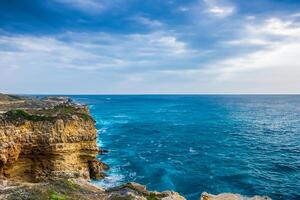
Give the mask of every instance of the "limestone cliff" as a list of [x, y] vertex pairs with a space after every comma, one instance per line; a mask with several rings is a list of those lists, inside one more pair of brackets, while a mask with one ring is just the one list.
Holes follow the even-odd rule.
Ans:
[[86, 107], [70, 103], [63, 102], [57, 104], [52, 107], [41, 107], [37, 109], [10, 110], [0, 117], [0, 176], [18, 179], [35, 181], [43, 179], [61, 177], [75, 178], [79, 177], [88, 178], [99, 178], [103, 176], [102, 170], [107, 167], [95, 159], [99, 151], [96, 142], [96, 131], [93, 120], [90, 116]]

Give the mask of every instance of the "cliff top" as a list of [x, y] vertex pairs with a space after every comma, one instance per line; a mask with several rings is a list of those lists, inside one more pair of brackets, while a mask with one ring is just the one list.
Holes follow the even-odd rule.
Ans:
[[50, 121], [55, 119], [60, 118], [64, 119], [76, 115], [86, 120], [91, 118], [87, 109], [86, 106], [74, 103], [70, 98], [66, 97], [52, 96], [40, 98], [14, 95], [0, 94], [0, 119], [4, 119], [13, 122], [18, 122], [26, 120], [33, 121], [42, 121], [46, 120]]

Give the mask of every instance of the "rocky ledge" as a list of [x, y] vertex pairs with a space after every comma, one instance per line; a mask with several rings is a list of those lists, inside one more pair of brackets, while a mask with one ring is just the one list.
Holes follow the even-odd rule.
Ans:
[[[90, 115], [86, 106], [73, 103], [70, 98], [62, 97], [49, 97], [41, 99], [0, 94], [0, 199], [19, 200], [27, 199], [36, 200], [78, 200], [132, 200], [182, 200], [186, 199], [175, 192], [168, 191], [164, 192], [151, 192], [147, 191], [146, 187], [135, 183], [129, 183], [115, 188], [105, 189], [95, 186], [88, 181], [94, 179], [100, 179], [105, 176], [104, 171], [109, 167], [95, 158], [101, 150], [97, 147], [96, 140], [97, 135], [93, 119]], [[248, 199], [237, 195], [231, 194], [211, 195], [204, 192], [199, 199], [204, 200], [241, 200]], [[254, 197], [250, 200], [269, 200], [269, 197]]]
[[111, 189], [106, 190], [102, 188], [96, 186], [82, 179], [61, 179], [59, 180], [53, 180], [45, 182], [39, 183], [23, 183], [19, 184], [13, 183], [14, 184], [6, 183], [5, 189], [1, 189], [1, 183], [0, 186], [0, 199], [15, 200], [21, 200], [25, 199], [36, 200], [104, 200], [186, 200], [176, 192], [167, 191], [165, 192], [150, 192], [143, 186], [139, 184], [135, 183], [130, 183]]

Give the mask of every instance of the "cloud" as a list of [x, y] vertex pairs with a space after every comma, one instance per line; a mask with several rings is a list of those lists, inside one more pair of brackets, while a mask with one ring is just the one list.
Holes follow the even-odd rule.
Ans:
[[[255, 92], [282, 91], [291, 92], [300, 91], [299, 85], [300, 69], [298, 62], [300, 47], [300, 34], [299, 13], [282, 16], [269, 13], [260, 16], [250, 12], [242, 14], [237, 4], [233, 4], [228, 0], [200, 0], [193, 4], [172, 4], [174, 19], [168, 19], [163, 15], [158, 15], [148, 10], [141, 14], [140, 10], [128, 13], [120, 16], [115, 12], [108, 25], [101, 22], [98, 28], [91, 23], [91, 27], [70, 28], [65, 27], [66, 32], [60, 32], [35, 35], [30, 33], [24, 34], [14, 34], [0, 30], [0, 87], [15, 88], [22, 92], [25, 86], [35, 88], [40, 84], [40, 92], [46, 86], [53, 88], [66, 84], [65, 91], [77, 93], [79, 91], [94, 93], [99, 87], [109, 93], [144, 93], [148, 92], [159, 93], [196, 93]], [[118, 0], [105, 1], [87, 0], [50, 0], [58, 2], [62, 8], [74, 9], [89, 14], [101, 13], [114, 6], [112, 2], [118, 2]], [[81, 18], [88, 21], [93, 18], [96, 24], [98, 15]], [[55, 77], [55, 81], [51, 79], [46, 77]]]
[[70, 32], [64, 34], [53, 36], [41, 36], [43, 37], [18, 35], [12, 36], [0, 36], [0, 44], [2, 47], [0, 50], [1, 61], [0, 62], [0, 68], [16, 68], [40, 66], [47, 68], [64, 68], [82, 70], [125, 70], [132, 67], [138, 68], [145, 67], [140, 70], [145, 70], [172, 63], [176, 66], [176, 62], [173, 57], [177, 57], [177, 61], [189, 59], [192, 54], [196, 52], [188, 47], [184, 42], [178, 40], [175, 36], [162, 32], [155, 32], [147, 34], [143, 34], [115, 35], [98, 32], [90, 33], [78, 33]]
[[159, 28], [163, 26], [163, 23], [157, 20], [153, 20], [149, 18], [142, 16], [137, 16], [130, 18], [130, 19], [140, 24], [142, 24], [149, 27], [154, 28]]
[[187, 12], [191, 9], [190, 8], [182, 6], [178, 8], [179, 11], [183, 12]]
[[[214, 51], [219, 59], [210, 59], [205, 62], [198, 63], [198, 67], [176, 70], [169, 69], [164, 71], [166, 75], [179, 78], [177, 80], [185, 79], [185, 88], [191, 87], [192, 88], [199, 87], [197, 91], [208, 93], [299, 93], [300, 89], [299, 81], [300, 73], [300, 66], [298, 61], [300, 56], [300, 24], [290, 16], [284, 18], [276, 17], [271, 17], [261, 21], [257, 20], [249, 22], [245, 21], [239, 30], [239, 34], [228, 40], [220, 41], [218, 46], [215, 47]], [[220, 55], [227, 51], [229, 53], [226, 57], [220, 58]]]
[[95, 0], [53, 0], [58, 3], [66, 5], [72, 8], [77, 9], [84, 12], [89, 13], [99, 13], [105, 10], [106, 8], [106, 6], [103, 1]]
[[[101, 73], [115, 81], [115, 86], [123, 89], [116, 92], [117, 93], [123, 90], [140, 93], [155, 91], [150, 85], [162, 92], [178, 92], [183, 91], [188, 93], [199, 92], [209, 93], [228, 92], [256, 92], [274, 92], [279, 91], [294, 92], [300, 89], [291, 85], [296, 84], [300, 75], [300, 68], [297, 61], [300, 56], [300, 26], [291, 19], [271, 18], [265, 20], [246, 23], [240, 31], [240, 35], [233, 40], [223, 41], [215, 49], [211, 49], [217, 57], [228, 49], [232, 51], [227, 57], [220, 59], [211, 58], [198, 48], [191, 48], [188, 43], [178, 39], [177, 34], [161, 31], [139, 34], [111, 34], [100, 32], [79, 33], [73, 32], [67, 32], [59, 35], [49, 36], [28, 36], [22, 35], [0, 36], [0, 69], [2, 73], [2, 82], [14, 84], [18, 79], [4, 78], [19, 75], [22, 80], [21, 72], [36, 74], [38, 70], [47, 71], [55, 69], [61, 74], [67, 74], [74, 76], [88, 72], [95, 74]], [[248, 49], [252, 46], [256, 47], [243, 53], [236, 53], [243, 49]], [[140, 85], [141, 90], [133, 89], [136, 84]], [[175, 85], [177, 90], [168, 90]], [[60, 70], [67, 70], [67, 72], [61, 73]], [[153, 82], [159, 82], [159, 84], [149, 84]], [[94, 77], [95, 82], [98, 77]], [[39, 74], [35, 76], [44, 76]]]
[[229, 16], [233, 14], [235, 10], [235, 7], [231, 5], [223, 3], [219, 1], [215, 0], [203, 0], [207, 7], [207, 8], [206, 12], [216, 17], [221, 17], [221, 18]]
[[[300, 66], [298, 62], [300, 55], [300, 25], [293, 21], [274, 18], [267, 19], [258, 24], [245, 25], [241, 38], [236, 40], [230, 41], [225, 44], [237, 49], [245, 47], [248, 48], [253, 45], [257, 47], [250, 52], [240, 55], [236, 55], [226, 59], [211, 63], [208, 71], [216, 77], [216, 80], [223, 82], [237, 81], [238, 80], [242, 82], [241, 77], [242, 77], [246, 80], [252, 79], [253, 83], [261, 81], [265, 78], [268, 79], [275, 71], [277, 75], [285, 75], [292, 72], [294, 74], [292, 79], [287, 79], [281, 76], [281, 81], [274, 77], [272, 81], [273, 87], [276, 85], [285, 84], [291, 82], [295, 82], [295, 75], [300, 76]], [[265, 77], [256, 78], [258, 73], [264, 73]], [[268, 88], [272, 88], [271, 83]]]

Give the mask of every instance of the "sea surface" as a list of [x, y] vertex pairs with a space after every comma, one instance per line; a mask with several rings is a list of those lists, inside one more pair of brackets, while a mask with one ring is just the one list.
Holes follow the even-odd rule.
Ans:
[[108, 172], [108, 177], [97, 183], [109, 187], [114, 186], [131, 181], [145, 184], [149, 190], [175, 190], [190, 200], [199, 199], [200, 194], [205, 191], [211, 193], [231, 192], [246, 195], [268, 195], [274, 199], [300, 200], [300, 96], [228, 95], [119, 95], [99, 96], [72, 96], [76, 101], [87, 104], [95, 120], [98, 131], [98, 143], [101, 148], [110, 152], [98, 158], [112, 167]]

